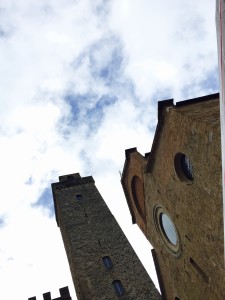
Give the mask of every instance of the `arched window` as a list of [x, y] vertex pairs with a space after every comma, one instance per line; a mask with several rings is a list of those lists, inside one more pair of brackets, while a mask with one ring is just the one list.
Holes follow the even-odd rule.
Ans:
[[118, 297], [119, 295], [119, 297], [124, 295], [125, 293], [124, 287], [123, 286], [120, 280], [114, 280], [112, 284], [113, 284], [114, 289], [117, 295]]
[[106, 256], [102, 258], [103, 263], [105, 267], [105, 268], [110, 269], [112, 269], [113, 265], [111, 260], [109, 256]]
[[144, 221], [145, 219], [145, 210], [144, 193], [144, 188], [142, 180], [137, 176], [134, 176], [132, 179], [131, 183], [131, 187], [133, 199], [138, 212], [142, 218]]

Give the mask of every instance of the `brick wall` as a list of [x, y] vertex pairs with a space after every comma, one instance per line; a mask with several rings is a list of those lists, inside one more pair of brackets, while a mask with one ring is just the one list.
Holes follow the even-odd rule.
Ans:
[[[129, 163], [125, 163], [124, 179], [125, 189], [129, 189], [131, 179], [127, 170], [134, 169], [132, 176], [139, 175], [141, 168], [145, 194], [146, 230], [146, 236], [154, 248], [154, 256], [164, 299], [170, 300], [177, 299], [191, 300], [208, 299], [225, 299], [224, 284], [224, 248], [223, 215], [221, 176], [221, 155], [219, 105], [218, 94], [198, 98], [173, 105], [173, 101], [169, 100], [159, 103], [159, 119], [150, 155], [148, 160], [146, 169], [142, 169], [141, 160], [138, 165], [133, 153], [130, 156]], [[167, 215], [173, 224], [169, 229], [176, 234], [177, 242], [170, 242], [163, 223], [163, 216]], [[184, 174], [181, 160], [184, 154], [192, 166], [193, 181]], [[132, 203], [132, 193], [126, 198]]]

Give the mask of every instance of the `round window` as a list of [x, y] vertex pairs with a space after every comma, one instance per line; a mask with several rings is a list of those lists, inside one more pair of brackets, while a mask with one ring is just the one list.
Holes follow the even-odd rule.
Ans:
[[173, 223], [167, 214], [163, 213], [160, 216], [160, 224], [163, 231], [165, 235], [169, 241], [170, 242], [174, 245], [176, 245], [178, 240], [176, 231], [175, 227]]
[[174, 161], [174, 165], [176, 173], [180, 180], [185, 181], [191, 181], [194, 179], [194, 175], [192, 163], [191, 161], [185, 154], [181, 153], [177, 153], [175, 156]]
[[153, 212], [154, 222], [158, 233], [164, 243], [170, 251], [171, 253], [177, 257], [179, 257], [181, 252], [181, 246], [178, 232], [168, 212], [162, 206], [156, 205]]

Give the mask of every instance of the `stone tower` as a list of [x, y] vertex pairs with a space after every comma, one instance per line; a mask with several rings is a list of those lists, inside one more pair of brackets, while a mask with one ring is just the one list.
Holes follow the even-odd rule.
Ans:
[[56, 220], [61, 232], [68, 259], [77, 296], [79, 300], [96, 300], [117, 299], [121, 296], [121, 299], [146, 300], [156, 300], [161, 299], [161, 297], [142, 265], [121, 229], [100, 195], [91, 176], [81, 178], [79, 173], [59, 177], [59, 182], [52, 184], [52, 188], [54, 201]]
[[221, 165], [220, 120], [219, 113], [219, 93], [198, 98], [179, 102], [174, 105], [173, 100], [159, 101], [158, 112], [158, 123], [150, 153], [143, 156], [134, 148], [126, 150], [126, 158], [122, 178], [122, 184], [134, 224], [136, 222], [154, 248], [154, 259], [163, 299], [174, 300], [225, 299], [224, 281], [225, 283], [224, 258], [223, 208], [221, 177], [222, 172]]

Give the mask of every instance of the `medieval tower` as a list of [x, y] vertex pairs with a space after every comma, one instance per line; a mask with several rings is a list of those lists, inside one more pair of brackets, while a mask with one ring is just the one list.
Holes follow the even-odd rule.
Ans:
[[57, 223], [60, 228], [70, 267], [71, 272], [77, 296], [79, 300], [109, 300], [121, 298], [121, 299], [144, 300], [157, 300], [162, 298], [135, 253], [124, 234], [99, 193], [91, 176], [82, 178], [77, 173], [59, 177], [59, 182], [52, 184], [54, 202], [56, 218]]

